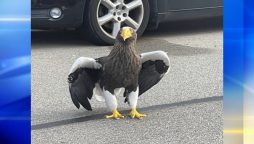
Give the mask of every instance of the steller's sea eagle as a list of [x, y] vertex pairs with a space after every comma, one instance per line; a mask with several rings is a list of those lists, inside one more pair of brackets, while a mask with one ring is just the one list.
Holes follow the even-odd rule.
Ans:
[[112, 115], [107, 115], [106, 118], [112, 118], [117, 119], [125, 117], [117, 111], [117, 101], [116, 96], [122, 94], [125, 98], [125, 102], [127, 102], [131, 108], [130, 115], [133, 118], [139, 118], [137, 119], [147, 116], [139, 113], [136, 109], [138, 98], [141, 95], [159, 82], [164, 75], [168, 72], [170, 62], [167, 53], [160, 51], [156, 51], [138, 54], [136, 50], [136, 43], [137, 35], [133, 28], [127, 27], [123, 27], [119, 32], [112, 50], [108, 56], [102, 57], [96, 59], [84, 57], [78, 58], [71, 67], [68, 78], [70, 92], [72, 101], [77, 108], [80, 108], [80, 103], [86, 110], [92, 110], [89, 100], [94, 95], [99, 101], [105, 101], [108, 108], [112, 111]]

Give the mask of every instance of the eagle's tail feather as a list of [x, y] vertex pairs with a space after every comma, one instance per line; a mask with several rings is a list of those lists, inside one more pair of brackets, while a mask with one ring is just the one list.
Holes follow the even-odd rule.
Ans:
[[99, 95], [95, 95], [96, 100], [100, 102], [105, 102], [105, 98], [104, 97]]

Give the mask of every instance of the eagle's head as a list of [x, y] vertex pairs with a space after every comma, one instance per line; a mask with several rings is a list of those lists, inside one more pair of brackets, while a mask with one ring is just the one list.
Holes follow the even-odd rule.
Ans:
[[120, 41], [118, 42], [130, 43], [136, 41], [137, 37], [137, 34], [133, 28], [129, 27], [122, 27], [118, 33], [117, 38], [116, 36], [116, 40]]

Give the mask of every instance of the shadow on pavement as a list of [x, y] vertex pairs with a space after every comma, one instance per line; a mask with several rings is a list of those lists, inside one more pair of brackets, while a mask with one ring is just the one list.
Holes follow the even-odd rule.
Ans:
[[[39, 124], [32, 125], [32, 130], [38, 130], [48, 128], [56, 127], [69, 124], [84, 122], [93, 120], [97, 120], [104, 119], [104, 118], [107, 113], [100, 113], [102, 114], [97, 114], [81, 117], [69, 119], [62, 120], [51, 122]], [[199, 103], [203, 103], [217, 101], [221, 101], [223, 100], [223, 96], [215, 96], [206, 98], [198, 99], [194, 99], [186, 101], [184, 101], [176, 103], [167, 104], [157, 105], [142, 108], [138, 109], [141, 111], [158, 110], [169, 108], [173, 108], [179, 106], [183, 106], [195, 104]], [[126, 115], [127, 114], [129, 110], [125, 110], [121, 112]]]
[[142, 40], [138, 41], [137, 46], [139, 53], [144, 53], [142, 52], [161, 50], [167, 52], [169, 56], [191, 56], [201, 54], [211, 54], [218, 51], [214, 50], [216, 49], [203, 48], [193, 47], [177, 44], [169, 43], [168, 41], [161, 39], [157, 39], [148, 38], [144, 39], [140, 39]]

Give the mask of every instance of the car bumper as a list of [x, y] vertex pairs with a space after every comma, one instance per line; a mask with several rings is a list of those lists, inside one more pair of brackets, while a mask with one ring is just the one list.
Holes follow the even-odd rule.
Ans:
[[[84, 10], [85, 4], [84, 0], [73, 0], [71, 3], [70, 0], [66, 0], [60, 4], [52, 1], [50, 2], [47, 2], [51, 0], [45, 0], [44, 3], [38, 3], [32, 4], [31, 18], [32, 22], [32, 27], [33, 29], [38, 28], [43, 28], [47, 29], [54, 28], [60, 28], [58, 29], [65, 28], [76, 28], [80, 26], [83, 22]], [[51, 18], [50, 14], [50, 10], [53, 8], [57, 8], [56, 7], [61, 9], [62, 11], [62, 15], [61, 17], [57, 19]]]

